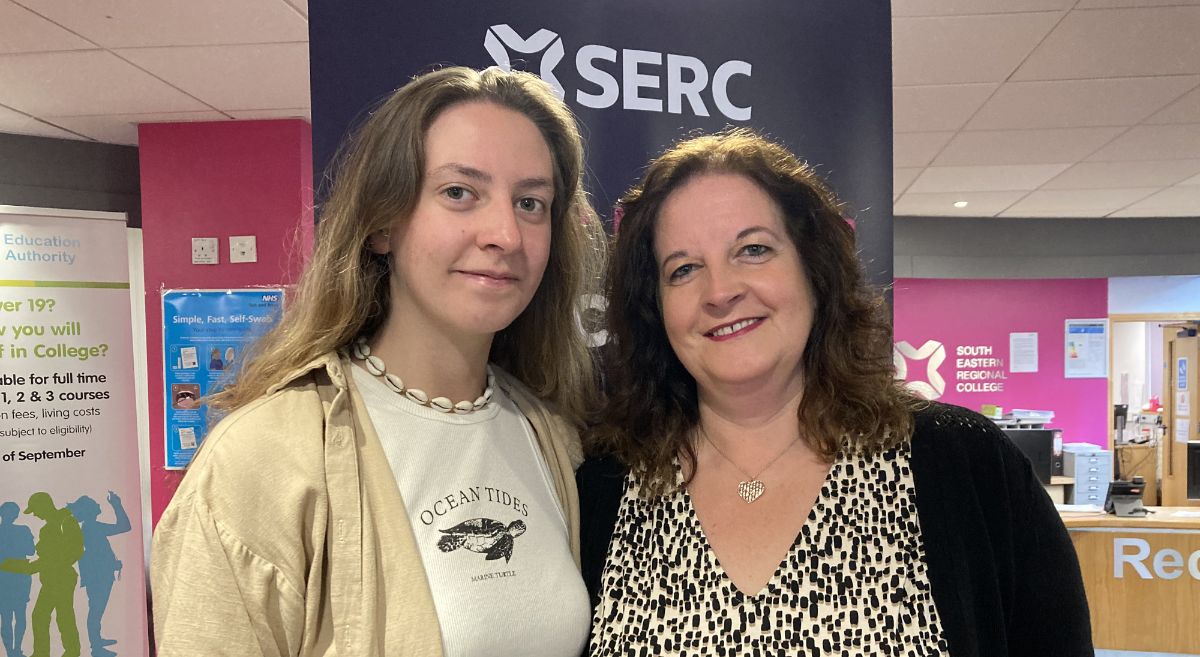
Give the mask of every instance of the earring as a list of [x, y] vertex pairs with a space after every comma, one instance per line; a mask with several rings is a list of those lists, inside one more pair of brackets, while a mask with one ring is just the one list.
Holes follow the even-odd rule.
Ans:
[[390, 229], [383, 229], [370, 235], [368, 239], [367, 246], [368, 250], [380, 255], [386, 254], [390, 252]]

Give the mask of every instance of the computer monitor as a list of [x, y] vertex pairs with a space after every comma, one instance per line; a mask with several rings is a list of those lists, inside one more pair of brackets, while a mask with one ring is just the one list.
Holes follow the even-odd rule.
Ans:
[[1200, 444], [1190, 442], [1187, 446], [1187, 467], [1186, 492], [1188, 500], [1196, 500], [1200, 499]]
[[1052, 467], [1051, 476], [1060, 476], [1064, 474], [1063, 455], [1063, 429], [1051, 429], [1052, 435]]
[[1053, 458], [1054, 430], [1044, 429], [1004, 429], [1004, 433], [1029, 460], [1032, 464], [1035, 474], [1041, 483], [1049, 485], [1051, 481]]

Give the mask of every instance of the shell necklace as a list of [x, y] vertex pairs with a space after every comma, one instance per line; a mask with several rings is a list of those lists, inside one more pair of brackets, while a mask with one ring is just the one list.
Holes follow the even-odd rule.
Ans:
[[358, 338], [352, 345], [351, 352], [356, 359], [363, 361], [368, 372], [380, 378], [393, 391], [416, 403], [444, 413], [466, 414], [486, 408], [492, 400], [495, 380], [490, 365], [487, 370], [487, 383], [484, 391], [474, 402], [466, 400], [455, 403], [445, 397], [435, 397], [431, 399], [427, 393], [422, 390], [405, 386], [404, 382], [398, 375], [387, 372], [384, 361], [372, 354], [365, 338]]
[[798, 436], [756, 473], [752, 476], [747, 473], [723, 452], [701, 427], [700, 433], [719, 455], [747, 479], [739, 482], [738, 489], [738, 494], [747, 504], [754, 503], [765, 491], [765, 484], [758, 478], [772, 466], [800, 440], [800, 436]]

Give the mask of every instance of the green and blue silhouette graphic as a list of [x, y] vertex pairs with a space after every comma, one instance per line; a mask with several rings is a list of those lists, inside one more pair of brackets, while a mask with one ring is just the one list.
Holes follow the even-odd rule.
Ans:
[[101, 623], [114, 583], [122, 568], [122, 563], [117, 559], [109, 541], [109, 537], [131, 531], [130, 521], [117, 494], [109, 490], [107, 500], [116, 517], [115, 523], [98, 522], [101, 506], [91, 497], [83, 496], [74, 502], [68, 503], [67, 507], [80, 524], [83, 537], [83, 553], [78, 563], [80, 585], [86, 592], [88, 604], [87, 625], [88, 638], [92, 657], [113, 657], [116, 653], [107, 648], [117, 641], [101, 637]]
[[63, 649], [63, 657], [80, 657], [80, 641], [75, 619], [74, 596], [78, 577], [74, 565], [83, 555], [83, 537], [79, 524], [68, 509], [57, 509], [49, 493], [37, 492], [30, 496], [25, 512], [44, 521], [35, 548], [36, 558], [32, 561], [9, 559], [0, 564], [0, 570], [17, 573], [38, 574], [40, 588], [31, 617], [33, 640], [33, 657], [50, 657], [50, 617], [55, 618]]
[[51, 657], [51, 619], [56, 623], [64, 657], [80, 657], [81, 645], [74, 604], [77, 586], [85, 591], [88, 606], [87, 627], [91, 657], [116, 657], [116, 652], [110, 649], [117, 641], [102, 637], [101, 624], [114, 586], [123, 566], [112, 549], [109, 537], [131, 531], [131, 523], [118, 494], [109, 490], [107, 500], [115, 517], [115, 523], [99, 522], [102, 506], [86, 494], [59, 509], [47, 492], [34, 492], [23, 512], [44, 521], [35, 542], [30, 526], [16, 524], [20, 507], [11, 501], [0, 505], [0, 628], [6, 657], [26, 657], [22, 650], [26, 626], [26, 612], [30, 602], [33, 576], [37, 576], [40, 585], [28, 623], [32, 631], [33, 649], [30, 657]]
[[[7, 657], [23, 657], [22, 648], [26, 626], [26, 614], [31, 592], [32, 578], [30, 574], [0, 570], [0, 635]], [[24, 563], [27, 558], [35, 553], [34, 538], [30, 527], [14, 524], [21, 510], [15, 502], [0, 503], [0, 565], [10, 559]]]

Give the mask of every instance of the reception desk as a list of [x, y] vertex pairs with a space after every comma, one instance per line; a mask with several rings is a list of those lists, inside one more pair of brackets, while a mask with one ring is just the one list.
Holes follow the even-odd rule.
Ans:
[[1062, 517], [1077, 551], [1090, 607], [1094, 643], [1097, 649], [1194, 654], [1200, 654], [1200, 518], [1196, 508], [1152, 507], [1156, 513], [1144, 518], [1119, 518], [1108, 514], [1063, 512]]

